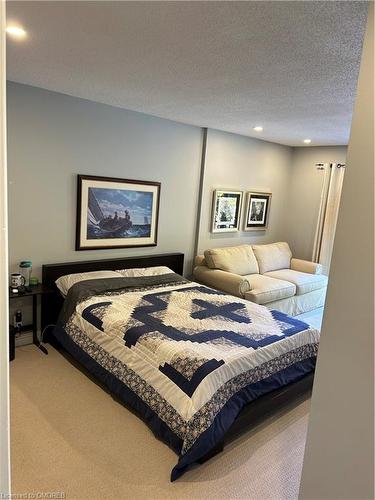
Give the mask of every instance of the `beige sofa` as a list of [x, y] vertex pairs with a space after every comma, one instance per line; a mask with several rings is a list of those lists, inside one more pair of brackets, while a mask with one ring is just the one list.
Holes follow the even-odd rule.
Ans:
[[268, 308], [279, 310], [293, 316], [315, 309], [324, 305], [328, 279], [322, 272], [322, 266], [312, 262], [293, 258], [288, 244], [284, 242], [261, 245], [243, 245], [232, 247], [210, 249], [204, 252], [204, 256], [197, 256], [195, 261], [194, 278], [199, 282], [214, 288], [268, 307]]

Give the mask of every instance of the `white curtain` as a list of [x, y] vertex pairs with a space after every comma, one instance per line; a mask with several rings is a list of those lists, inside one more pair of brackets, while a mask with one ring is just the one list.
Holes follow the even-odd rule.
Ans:
[[323, 273], [328, 275], [331, 261], [335, 233], [340, 203], [343, 181], [345, 170], [345, 165], [333, 163], [329, 165], [325, 166], [325, 170], [320, 207], [312, 257], [314, 262], [319, 262], [323, 267]]
[[316, 230], [312, 258], [313, 262], [319, 262], [320, 251], [322, 242], [323, 229], [324, 225], [328, 196], [329, 187], [331, 175], [331, 168], [330, 164], [326, 163], [326, 164], [321, 163], [316, 165], [316, 169], [324, 171], [323, 178], [323, 182], [321, 194], [320, 204], [318, 218]]

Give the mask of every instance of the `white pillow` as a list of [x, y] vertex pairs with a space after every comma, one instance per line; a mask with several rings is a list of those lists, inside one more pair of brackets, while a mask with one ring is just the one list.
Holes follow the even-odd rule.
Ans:
[[114, 271], [92, 271], [94, 272], [78, 273], [66, 275], [59, 278], [55, 281], [57, 287], [64, 296], [66, 296], [70, 288], [76, 283], [83, 281], [92, 279], [111, 278], [118, 278], [122, 276], [119, 273]]
[[121, 274], [124, 277], [133, 277], [152, 276], [168, 274], [173, 273], [171, 269], [165, 266], [154, 266], [156, 267], [137, 268], [118, 270], [117, 272]]

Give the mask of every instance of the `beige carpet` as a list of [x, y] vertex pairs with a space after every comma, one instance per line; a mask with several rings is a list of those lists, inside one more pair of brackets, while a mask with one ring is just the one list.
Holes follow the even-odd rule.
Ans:
[[12, 485], [13, 493], [63, 491], [67, 499], [112, 498], [133, 499], [297, 499], [309, 408], [309, 400], [299, 403], [247, 433], [226, 447], [225, 451], [202, 465], [193, 469], [175, 483], [169, 483], [170, 470], [176, 462], [176, 455], [165, 445], [156, 439], [142, 422], [113, 399], [51, 347], [48, 357], [33, 346], [16, 348], [16, 360], [11, 363], [11, 400]]
[[299, 319], [309, 324], [315, 328], [319, 330], [321, 330], [322, 324], [323, 319], [324, 309], [325, 308], [321, 307], [294, 317], [297, 319]]

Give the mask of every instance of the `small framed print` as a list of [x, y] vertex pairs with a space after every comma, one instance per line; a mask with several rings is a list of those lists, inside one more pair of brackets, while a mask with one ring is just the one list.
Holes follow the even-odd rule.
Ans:
[[272, 195], [271, 193], [251, 192], [247, 192], [247, 201], [246, 218], [244, 226], [244, 231], [264, 230], [267, 228], [269, 215], [270, 205]]
[[215, 190], [213, 197], [212, 224], [212, 233], [225, 232], [231, 232], [238, 231], [239, 228], [243, 191], [235, 191]]
[[159, 208], [160, 182], [141, 181], [103, 177], [78, 175], [77, 212], [76, 235], [76, 250], [102, 249], [152, 246], [156, 246], [157, 242], [158, 216]]

